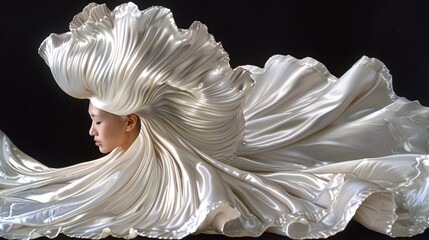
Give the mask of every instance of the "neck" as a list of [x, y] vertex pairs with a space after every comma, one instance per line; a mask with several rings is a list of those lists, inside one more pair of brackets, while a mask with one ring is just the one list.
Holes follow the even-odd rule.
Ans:
[[126, 136], [126, 138], [124, 144], [121, 146], [124, 151], [127, 151], [129, 148], [134, 142], [138, 136], [139, 134], [139, 129], [134, 129], [133, 131], [129, 132]]

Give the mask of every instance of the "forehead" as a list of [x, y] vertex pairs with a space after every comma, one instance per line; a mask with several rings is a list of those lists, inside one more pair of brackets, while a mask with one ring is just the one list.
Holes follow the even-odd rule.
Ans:
[[104, 116], [108, 114], [108, 113], [102, 110], [97, 108], [90, 103], [88, 109], [88, 111], [89, 115], [94, 116]]

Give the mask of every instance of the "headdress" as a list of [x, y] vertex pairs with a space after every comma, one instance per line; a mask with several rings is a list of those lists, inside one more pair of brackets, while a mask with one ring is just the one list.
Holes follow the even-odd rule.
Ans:
[[[132, 2], [118, 6], [111, 12], [104, 3], [100, 5], [93, 3], [87, 5], [81, 13], [75, 16], [70, 25], [70, 31], [62, 34], [52, 34], [40, 45], [39, 52], [49, 66], [56, 81], [63, 91], [73, 97], [81, 99], [89, 98], [93, 105], [108, 112], [119, 115], [137, 113], [140, 117], [156, 123], [161, 128], [172, 128], [187, 140], [209, 151], [210, 155], [223, 151], [241, 140], [244, 123], [242, 113], [243, 103], [253, 83], [250, 74], [241, 68], [231, 69], [228, 56], [220, 44], [216, 43], [212, 35], [208, 34], [206, 26], [199, 22], [194, 22], [190, 28], [185, 30], [177, 28], [169, 9], [157, 6], [141, 11]], [[211, 123], [203, 123], [209, 118]], [[236, 151], [230, 148], [229, 154]], [[225, 132], [231, 133], [225, 138]]]

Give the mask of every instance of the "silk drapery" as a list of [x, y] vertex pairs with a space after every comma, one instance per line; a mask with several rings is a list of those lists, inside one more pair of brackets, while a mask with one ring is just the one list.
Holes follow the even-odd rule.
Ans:
[[140, 12], [133, 3], [126, 3], [111, 11], [102, 5], [91, 4], [71, 22], [71, 32], [52, 35], [45, 40], [39, 51], [51, 70], [60, 88], [73, 97], [90, 99], [95, 106], [118, 115], [137, 113], [141, 121], [141, 133], [128, 151], [117, 150], [102, 158], [60, 169], [49, 168], [21, 151], [1, 132], [1, 191], [0, 236], [7, 238], [35, 238], [41, 236], [54, 237], [61, 233], [75, 237], [98, 238], [110, 235], [131, 238], [139, 235], [162, 238], [180, 238], [193, 233], [220, 233], [230, 236], [256, 236], [268, 231], [294, 238], [323, 238], [343, 230], [352, 217], [370, 229], [392, 236], [410, 236], [423, 232], [428, 226], [428, 205], [424, 200], [427, 196], [428, 164], [427, 155], [428, 129], [428, 108], [395, 95], [387, 68], [377, 59], [363, 57], [341, 77], [335, 77], [319, 62], [310, 58], [300, 59], [278, 55], [269, 59], [264, 67], [244, 66], [233, 69], [229, 67], [227, 54], [208, 32], [203, 24], [196, 22], [187, 30], [177, 28], [168, 9], [156, 6]]

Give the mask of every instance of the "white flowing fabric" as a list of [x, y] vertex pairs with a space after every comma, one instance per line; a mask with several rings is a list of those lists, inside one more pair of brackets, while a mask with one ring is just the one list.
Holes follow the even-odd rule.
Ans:
[[43, 236], [54, 237], [61, 233], [69, 236], [85, 238], [102, 238], [110, 235], [130, 239], [139, 235], [160, 238], [181, 238], [194, 233], [220, 233], [229, 236], [258, 236], [267, 231], [295, 238], [325, 238], [343, 230], [352, 218], [371, 229], [392, 236], [412, 236], [423, 232], [429, 224], [429, 172], [428, 143], [429, 109], [394, 95], [388, 70], [379, 60], [363, 57], [349, 71], [339, 78], [332, 76], [322, 64], [311, 58], [299, 60], [289, 56], [272, 56], [263, 68], [247, 66], [230, 69], [227, 54], [208, 32], [203, 24], [196, 22], [187, 30], [177, 28], [169, 10], [162, 7], [154, 7], [141, 11], [131, 2], [110, 10], [104, 5], [90, 4], [70, 24], [71, 32], [50, 35], [42, 44], [39, 52], [49, 66], [56, 81], [62, 90], [73, 97], [90, 99], [96, 107], [118, 115], [136, 113], [141, 119], [140, 135], [126, 152], [119, 148], [102, 158], [64, 168], [50, 168], [23, 153], [0, 131], [0, 238], [25, 239]]

